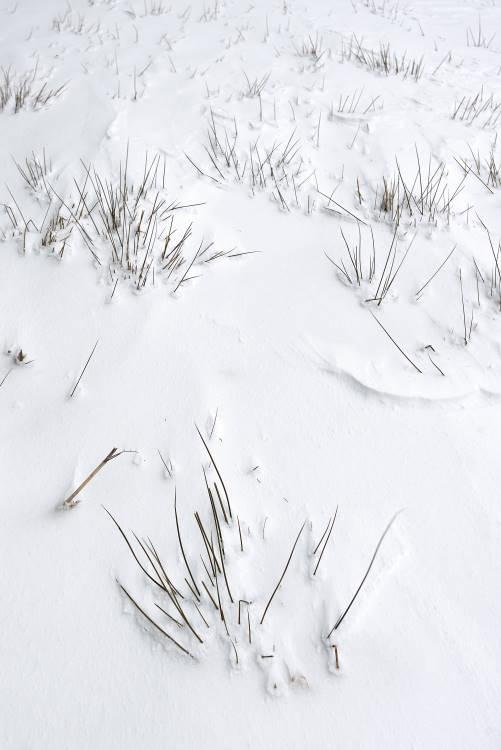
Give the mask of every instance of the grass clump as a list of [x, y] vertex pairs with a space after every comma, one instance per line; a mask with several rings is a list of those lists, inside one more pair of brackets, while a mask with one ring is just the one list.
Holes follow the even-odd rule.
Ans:
[[385, 75], [399, 75], [417, 82], [422, 77], [424, 70], [424, 58], [409, 58], [406, 51], [400, 56], [391, 50], [389, 43], [385, 44], [381, 43], [377, 49], [370, 49], [363, 46], [363, 40], [359, 40], [354, 33], [348, 41], [343, 43], [341, 54], [342, 60], [355, 61], [371, 71]]
[[65, 89], [66, 83], [56, 88], [50, 88], [46, 82], [42, 83], [38, 78], [38, 71], [36, 67], [28, 73], [20, 74], [9, 68], [1, 68], [0, 69], [0, 112], [9, 111], [15, 115], [24, 109], [38, 110], [57, 99]]

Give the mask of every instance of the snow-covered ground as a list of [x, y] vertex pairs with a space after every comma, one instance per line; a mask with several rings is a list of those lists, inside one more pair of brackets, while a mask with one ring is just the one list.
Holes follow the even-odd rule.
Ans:
[[501, 137], [501, 6], [498, 0], [276, 0], [71, 0], [2, 0], [0, 10], [0, 466], [1, 472], [0, 749], [340, 748], [493, 749], [501, 747], [499, 428], [501, 413]]

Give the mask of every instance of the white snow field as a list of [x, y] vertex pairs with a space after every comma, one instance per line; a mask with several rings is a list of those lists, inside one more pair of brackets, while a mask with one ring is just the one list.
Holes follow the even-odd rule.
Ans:
[[485, 750], [501, 748], [501, 513], [499, 493], [501, 384], [501, 4], [498, 0], [81, 0], [0, 0], [0, 503], [0, 750], [136, 750], [241, 749]]

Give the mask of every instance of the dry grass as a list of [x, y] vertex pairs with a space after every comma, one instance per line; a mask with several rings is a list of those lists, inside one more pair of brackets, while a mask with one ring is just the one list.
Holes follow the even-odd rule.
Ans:
[[25, 109], [38, 110], [57, 99], [63, 92], [66, 87], [65, 83], [57, 88], [50, 88], [46, 82], [42, 83], [38, 78], [38, 71], [36, 67], [28, 73], [20, 74], [14, 71], [10, 68], [0, 68], [0, 112], [9, 111], [16, 114]]
[[344, 253], [336, 260], [326, 254], [327, 258], [335, 267], [344, 281], [350, 285], [359, 287], [364, 286], [364, 292], [370, 295], [365, 301], [375, 303], [380, 306], [394, 286], [395, 282], [408, 255], [414, 243], [416, 234], [400, 248], [398, 233], [398, 225], [395, 226], [388, 249], [382, 252], [377, 248], [372, 227], [364, 228], [358, 223], [356, 237], [349, 241], [341, 227], [340, 232], [344, 246]]
[[[261, 634], [266, 626], [268, 633], [274, 626], [272, 613], [277, 610], [276, 602], [280, 589], [286, 585], [290, 588], [298, 585], [293, 563], [300, 554], [308, 558], [311, 571], [310, 585], [315, 578], [321, 561], [329, 558], [325, 553], [338, 515], [338, 508], [330, 519], [317, 544], [306, 541], [307, 521], [303, 523], [294, 538], [286, 540], [285, 553], [272, 553], [269, 574], [264, 577], [261, 589], [251, 601], [247, 595], [245, 568], [255, 572], [256, 561], [265, 559], [265, 547], [271, 544], [260, 534], [254, 534], [232, 507], [229, 493], [210, 446], [210, 437], [199, 432], [205, 454], [210, 462], [209, 469], [203, 469], [204, 501], [201, 508], [181, 513], [175, 492], [172, 513], [175, 547], [167, 556], [149, 537], [141, 538], [133, 532], [129, 535], [114, 517], [107, 511], [139, 569], [146, 588], [140, 601], [119, 581], [119, 586], [143, 621], [169, 641], [177, 651], [192, 658], [201, 657], [200, 646], [206, 642], [213, 643], [215, 634], [230, 646], [234, 667], [239, 664], [242, 652], [248, 652], [263, 660], [280, 656], [279, 651], [264, 654], [260, 650]], [[392, 519], [379, 541], [368, 568], [350, 603], [338, 616], [328, 635], [320, 635], [327, 643], [334, 630], [338, 629], [359, 595], [373, 565], [381, 544], [391, 525]], [[192, 522], [191, 533], [187, 529], [190, 514]], [[318, 580], [316, 592], [323, 583]], [[280, 627], [287, 627], [287, 618]], [[328, 569], [328, 562], [324, 562], [324, 569]]]
[[307, 169], [301, 153], [302, 149], [301, 143], [294, 130], [287, 139], [266, 144], [260, 143], [259, 139], [249, 143], [242, 139], [235, 120], [232, 130], [218, 124], [213, 112], [208, 123], [207, 144], [203, 146], [205, 157], [204, 162], [187, 155], [189, 161], [199, 174], [217, 183], [230, 181], [246, 185], [252, 192], [266, 191], [283, 210], [289, 211], [292, 206], [301, 207], [310, 212], [312, 205], [308, 194], [305, 201], [303, 195], [304, 187], [308, 185], [314, 176], [314, 172]]
[[501, 151], [498, 146], [497, 133], [494, 139], [490, 146], [486, 156], [481, 155], [480, 151], [475, 152], [469, 146], [469, 155], [461, 159], [456, 159], [457, 164], [461, 167], [465, 174], [472, 174], [492, 193], [497, 189], [501, 187]]
[[13, 234], [20, 237], [25, 251], [27, 234], [38, 235], [40, 246], [62, 257], [75, 229], [97, 265], [105, 269], [114, 294], [118, 283], [125, 282], [139, 292], [159, 281], [168, 285], [173, 292], [200, 275], [201, 270], [209, 264], [221, 258], [234, 258], [246, 254], [233, 248], [226, 249], [193, 237], [193, 221], [181, 225], [177, 217], [184, 209], [192, 209], [201, 203], [181, 204], [168, 198], [165, 186], [165, 162], [158, 157], [145, 157], [142, 173], [130, 168], [128, 150], [125, 159], [118, 167], [118, 178], [111, 178], [89, 165], [83, 165], [83, 175], [73, 179], [73, 190], [64, 194], [55, 181], [48, 180], [49, 167], [47, 161], [34, 156], [26, 160], [26, 166], [17, 165], [28, 192], [42, 193], [43, 205], [29, 208], [35, 211], [34, 217], [21, 207], [21, 202], [9, 191], [13, 203], [4, 206]]
[[[427, 160], [423, 162], [416, 148], [416, 164], [415, 171], [405, 176], [399, 162], [395, 158], [396, 170], [392, 177], [383, 177], [374, 193], [373, 210], [379, 216], [384, 215], [394, 223], [399, 223], [401, 219], [405, 217], [414, 223], [426, 222], [436, 224], [440, 217], [449, 222], [455, 201], [462, 191], [467, 175], [463, 176], [458, 182], [451, 187], [448, 178], [448, 172], [444, 162], [433, 160], [431, 153]], [[361, 202], [363, 198], [359, 188], [358, 195]]]
[[405, 51], [401, 56], [392, 51], [389, 44], [380, 43], [379, 48], [375, 50], [364, 47], [363, 40], [359, 40], [354, 33], [348, 41], [344, 41], [341, 52], [342, 61], [354, 61], [371, 71], [385, 75], [398, 75], [418, 82], [424, 71], [423, 57], [417, 59], [408, 57]]
[[496, 127], [501, 114], [501, 101], [497, 100], [492, 93], [488, 95], [483, 87], [475, 94], [470, 96], [465, 95], [455, 102], [451, 117], [453, 120], [457, 120], [463, 122], [469, 126], [474, 124], [483, 129], [492, 129]]

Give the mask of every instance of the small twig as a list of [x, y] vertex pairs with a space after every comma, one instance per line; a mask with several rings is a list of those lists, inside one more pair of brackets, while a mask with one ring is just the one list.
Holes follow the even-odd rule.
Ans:
[[247, 600], [240, 599], [238, 602], [238, 625], [242, 624], [241, 623], [241, 604], [243, 603], [249, 606], [250, 604], [251, 603]]
[[230, 639], [230, 641], [233, 647], [235, 655], [236, 661], [237, 666], [239, 662], [239, 660], [238, 653], [235, 645], [233, 641], [233, 640]]
[[191, 658], [194, 658], [192, 654], [157, 624], [139, 605], [129, 593], [122, 585], [119, 581], [117, 581], [118, 585], [128, 598], [143, 616], [158, 630], [169, 640], [175, 644], [179, 649]]
[[334, 630], [338, 629], [351, 608], [368, 576], [380, 548], [384, 539], [398, 515], [403, 511], [399, 510], [391, 519], [379, 540], [369, 565], [367, 570], [363, 578], [350, 602], [344, 611], [340, 616], [331, 630], [326, 638], [329, 638]]
[[161, 607], [158, 603], [154, 602], [155, 606], [161, 611], [172, 621], [180, 628], [184, 628], [184, 623], [181, 622], [168, 613], [166, 610]]
[[316, 575], [316, 573], [324, 553], [330, 537], [335, 523], [338, 511], [338, 507], [337, 505], [334, 517], [330, 526], [330, 529], [320, 554], [318, 561], [314, 570], [313, 575]]
[[294, 543], [290, 554], [283, 572], [266, 606], [259, 624], [262, 624], [265, 618], [266, 614], [275, 595], [284, 577], [292, 558], [295, 549], [306, 523], [306, 520], [302, 525]]
[[117, 452], [117, 448], [113, 448], [109, 453], [96, 467], [77, 488], [64, 502], [63, 505], [67, 507], [72, 507], [76, 504], [75, 499], [78, 495], [85, 487], [106, 464], [123, 453], [124, 451]]
[[177, 510], [177, 488], [175, 488], [174, 505], [175, 519], [178, 538], [181, 551], [185, 565], [196, 592], [195, 596], [200, 600], [201, 593], [196, 583], [194, 578], [185, 553], [182, 541]]
[[240, 521], [238, 515], [237, 517], [237, 521], [239, 533], [240, 543], [240, 548], [242, 552], [244, 551], [243, 544], [241, 529]]
[[447, 262], [454, 252], [457, 246], [455, 244], [451, 251], [445, 259], [424, 285], [417, 291], [415, 296], [418, 297], [421, 293], [426, 287], [435, 277]]
[[465, 347], [467, 345], [468, 341], [467, 337], [466, 318], [465, 306], [463, 290], [462, 277], [462, 273], [460, 268], [459, 270], [459, 274], [460, 290], [461, 295], [462, 313], [463, 317], [464, 337], [463, 335]]
[[316, 554], [322, 543], [325, 537], [328, 532], [331, 522], [332, 518], [330, 516], [329, 519], [325, 529], [320, 539], [313, 552], [314, 556]]
[[422, 375], [422, 372], [417, 366], [405, 353], [397, 343], [392, 337], [383, 325], [371, 311], [371, 315], [386, 334], [409, 363]]
[[0, 382], [0, 387], [3, 385], [7, 378], [10, 374], [12, 372], [12, 368], [7, 371], [7, 372]]
[[69, 396], [71, 398], [74, 394], [88, 366], [97, 346], [99, 341], [99, 339], [98, 339], [95, 344], [88, 358], [74, 387]]
[[213, 435], [216, 423], [218, 416], [218, 408], [217, 408], [209, 436], [209, 440], [211, 440]]
[[172, 478], [172, 471], [167, 464], [162, 455], [159, 449], [157, 449], [158, 453], [164, 467], [167, 472], [169, 477]]
[[227, 490], [221, 475], [209, 448], [197, 425], [195, 424], [196, 429], [209, 457], [218, 477], [224, 492], [229, 514], [230, 519], [232, 519], [232, 512], [228, 494]]
[[431, 356], [429, 352], [427, 351], [428, 356], [430, 361], [440, 374], [445, 377], [445, 373], [442, 370], [434, 361]]

